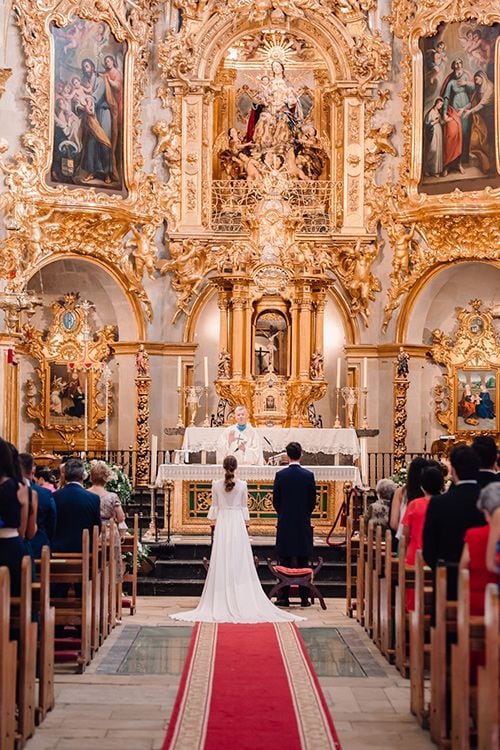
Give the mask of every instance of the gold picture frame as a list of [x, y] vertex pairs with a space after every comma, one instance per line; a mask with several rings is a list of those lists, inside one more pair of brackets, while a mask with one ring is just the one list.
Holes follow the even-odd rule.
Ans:
[[[8, 200], [5, 215], [7, 235], [1, 244], [3, 263], [0, 275], [14, 289], [24, 288], [33, 274], [47, 263], [69, 256], [84, 258], [102, 267], [118, 282], [129, 299], [141, 325], [144, 318], [152, 319], [152, 307], [142, 281], [147, 267], [150, 273], [157, 256], [154, 234], [169, 213], [164, 187], [154, 174], [143, 171], [141, 108], [154, 23], [156, 16], [155, 1], [129, 4], [126, 0], [106, 3], [83, 0], [47, 0], [42, 10], [30, 0], [13, 0], [12, 5], [17, 20], [26, 61], [26, 97], [28, 101], [30, 128], [21, 138], [22, 146], [11, 158], [3, 157], [8, 147], [5, 143], [0, 146], [0, 169], [7, 177]], [[96, 179], [79, 179], [77, 185], [50, 180], [55, 138], [56, 81], [68, 83], [71, 67], [69, 63], [55, 69], [54, 30], [65, 31], [68, 37], [66, 55], [78, 49], [75, 32], [75, 24], [87, 27], [95, 35], [96, 28], [102, 27], [113, 41], [108, 48], [108, 56], [122, 48], [123, 91], [119, 98], [123, 126], [119, 131], [121, 180], [114, 183], [105, 172], [95, 175]], [[112, 128], [104, 133], [95, 109], [85, 115], [95, 124], [86, 130], [102, 144], [111, 137]], [[82, 66], [84, 50], [73, 62], [73, 71], [83, 80]], [[77, 107], [69, 106], [68, 117], [84, 110], [84, 101]], [[67, 122], [68, 140], [73, 141], [79, 137]], [[85, 49], [93, 57], [96, 48], [89, 43]], [[88, 103], [90, 110], [98, 104], [96, 100]], [[90, 178], [88, 169], [81, 177]], [[92, 99], [90, 86], [86, 97]], [[60, 99], [64, 92], [58, 89], [57, 94]], [[71, 152], [64, 156], [71, 162]]]
[[434, 393], [436, 420], [457, 438], [466, 440], [477, 434], [490, 434], [496, 437], [500, 434], [499, 398], [498, 379], [500, 375], [500, 335], [495, 326], [492, 309], [482, 309], [482, 302], [476, 299], [469, 302], [469, 307], [461, 309], [457, 312], [458, 327], [453, 336], [438, 330], [433, 331], [433, 346], [428, 354], [434, 362], [445, 367], [442, 377], [442, 381], [435, 386]]

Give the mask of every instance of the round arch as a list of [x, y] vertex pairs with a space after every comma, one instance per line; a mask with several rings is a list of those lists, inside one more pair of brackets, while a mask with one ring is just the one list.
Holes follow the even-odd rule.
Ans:
[[[108, 305], [107, 317], [118, 326], [121, 340], [144, 340], [146, 335], [144, 315], [139, 299], [128, 287], [126, 281], [121, 274], [112, 264], [96, 258], [84, 257], [74, 253], [55, 253], [41, 262], [31, 273], [28, 283], [29, 288], [45, 291], [49, 293], [60, 294], [64, 291], [62, 287], [62, 279], [64, 274], [71, 285], [73, 277], [80, 288], [66, 291], [80, 291], [82, 286], [89, 287], [90, 292], [101, 297], [102, 303]], [[60, 265], [59, 273], [49, 276], [42, 272], [53, 265]], [[87, 267], [88, 273], [82, 276], [81, 267]], [[114, 296], [113, 291], [116, 287], [119, 291], [119, 297]], [[38, 274], [40, 278], [39, 284], [36, 280]], [[111, 303], [111, 299], [115, 299], [116, 304]]]
[[[413, 316], [425, 290], [432, 289], [431, 285], [436, 283], [437, 279], [447, 273], [454, 276], [463, 272], [463, 267], [467, 265], [475, 267], [476, 271], [480, 269], [485, 269], [488, 276], [488, 268], [493, 267], [500, 270], [500, 259], [496, 261], [476, 261], [469, 259], [442, 263], [430, 269], [415, 283], [403, 303], [396, 323], [395, 338], [395, 343], [413, 343], [407, 341]], [[459, 304], [466, 304], [472, 297], [480, 295], [481, 291], [471, 287], [469, 279], [463, 285], [464, 294], [462, 299], [450, 300], [450, 304], [454, 307]], [[493, 282], [492, 287], [500, 288], [500, 275], [499, 281]], [[448, 282], [443, 279], [441, 289]], [[491, 271], [488, 277], [491, 283]]]
[[[323, 17], [308, 16], [307, 18], [295, 18], [293, 24], [293, 32], [301, 35], [321, 50], [329, 51], [323, 57], [331, 82], [338, 79], [349, 80], [353, 77], [349, 60], [349, 51], [352, 47], [353, 42], [340, 20], [333, 16], [326, 23]], [[228, 48], [246, 34], [262, 31], [260, 27], [243, 17], [239, 19], [229, 18], [221, 19], [214, 15], [199, 31], [196, 55], [198, 78], [202, 80], [214, 80], [222, 59]]]

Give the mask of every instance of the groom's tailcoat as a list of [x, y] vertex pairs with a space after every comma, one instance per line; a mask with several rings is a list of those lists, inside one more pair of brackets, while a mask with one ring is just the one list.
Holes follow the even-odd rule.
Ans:
[[313, 545], [311, 522], [311, 515], [316, 503], [316, 485], [313, 473], [297, 464], [291, 464], [290, 466], [278, 471], [275, 477], [273, 491], [273, 505], [278, 515], [276, 545], [278, 558], [295, 557], [312, 557]]

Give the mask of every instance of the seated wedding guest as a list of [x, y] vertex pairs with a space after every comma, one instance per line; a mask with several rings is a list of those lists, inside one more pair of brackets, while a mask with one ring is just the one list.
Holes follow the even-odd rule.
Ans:
[[36, 518], [37, 526], [37, 532], [30, 540], [30, 544], [33, 556], [36, 559], [40, 558], [43, 545], [51, 546], [55, 534], [56, 524], [56, 507], [52, 492], [34, 481], [34, 474], [35, 468], [33, 456], [28, 453], [21, 453], [19, 457], [22, 471], [24, 478], [30, 482], [30, 489], [38, 497]]
[[[423, 533], [423, 556], [426, 564], [434, 570], [439, 560], [449, 563], [459, 564], [462, 552], [465, 533], [471, 527], [482, 526], [486, 523], [484, 517], [476, 506], [480, 490], [477, 480], [479, 469], [479, 463], [476, 452], [468, 446], [456, 446], [450, 453], [452, 484], [447, 492], [431, 498], [428, 506]], [[457, 572], [450, 569], [448, 573], [448, 598], [455, 600], [457, 596]]]
[[0, 566], [6, 566], [10, 573], [10, 590], [12, 596], [19, 596], [20, 592], [21, 567], [23, 556], [27, 554], [24, 539], [28, 524], [28, 505], [29, 501], [27, 488], [23, 483], [19, 463], [15, 458], [7, 442], [0, 438], [0, 516], [2, 523], [0, 530]]
[[402, 530], [402, 526], [401, 522], [405, 512], [407, 504], [412, 500], [421, 496], [421, 492], [420, 479], [423, 469], [428, 466], [428, 460], [421, 457], [416, 457], [411, 462], [408, 468], [407, 479], [406, 484], [397, 488], [392, 499], [390, 514], [390, 527], [397, 539], [401, 538]]
[[92, 532], [94, 524], [101, 530], [100, 503], [100, 498], [94, 493], [83, 488], [83, 482], [85, 474], [84, 463], [78, 459], [68, 459], [64, 465], [65, 485], [54, 493], [57, 515], [57, 523], [56, 532], [52, 547], [54, 552], [82, 552], [82, 534], [84, 529], [89, 529], [90, 543], [92, 545]]
[[389, 518], [391, 501], [397, 486], [391, 479], [384, 478], [378, 481], [375, 490], [377, 498], [374, 502], [369, 505], [365, 514], [365, 522], [367, 523], [372, 520], [378, 525], [382, 526], [383, 532], [389, 527]]
[[478, 457], [480, 466], [478, 480], [480, 487], [484, 487], [493, 482], [500, 482], [500, 472], [498, 472], [496, 467], [497, 453], [497, 447], [494, 439], [491, 436], [481, 435], [475, 438], [472, 443], [472, 447]]
[[52, 492], [56, 492], [56, 486], [55, 477], [48, 466], [35, 466], [35, 482], [40, 486]]
[[500, 575], [500, 509], [497, 509], [492, 512], [492, 517], [489, 523], [489, 531], [486, 554], [486, 566], [489, 571]]
[[116, 567], [116, 573], [117, 581], [122, 581], [122, 569], [121, 546], [120, 534], [118, 524], [125, 522], [125, 514], [122, 507], [120, 499], [116, 493], [106, 490], [105, 487], [113, 473], [112, 469], [103, 461], [93, 460], [90, 466], [90, 476], [91, 484], [89, 491], [99, 496], [100, 500], [100, 513], [102, 522], [107, 526], [107, 535], [109, 535], [109, 528], [111, 519], [115, 520], [114, 535], [114, 540]]
[[[405, 561], [406, 565], [415, 566], [416, 552], [423, 547], [423, 530], [428, 507], [431, 497], [442, 493], [444, 486], [444, 476], [442, 470], [437, 467], [430, 467], [423, 470], [421, 477], [421, 486], [422, 496], [411, 501], [407, 506], [405, 514], [402, 520], [403, 531], [407, 539], [407, 551]], [[414, 610], [414, 589], [406, 588], [406, 605], [407, 611]]]
[[236, 423], [225, 428], [218, 439], [216, 448], [217, 456], [217, 463], [222, 465], [224, 457], [231, 455], [237, 458], [239, 465], [264, 465], [264, 460], [261, 439], [258, 432], [248, 421], [248, 411], [245, 406], [240, 405], [235, 408], [234, 415]]
[[484, 615], [484, 601], [485, 589], [488, 583], [497, 583], [499, 579], [498, 575], [489, 571], [486, 564], [486, 559], [489, 535], [493, 516], [500, 512], [500, 483], [492, 482], [482, 489], [477, 504], [478, 509], [484, 514], [488, 525], [469, 529], [465, 533], [463, 550], [460, 562], [460, 568], [470, 569], [470, 614], [480, 616]]

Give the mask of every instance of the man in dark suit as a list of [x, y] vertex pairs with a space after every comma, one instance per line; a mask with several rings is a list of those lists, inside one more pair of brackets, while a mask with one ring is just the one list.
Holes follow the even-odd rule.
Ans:
[[497, 449], [495, 441], [491, 436], [486, 436], [480, 435], [473, 440], [472, 447], [478, 456], [480, 467], [478, 477], [478, 485], [482, 488], [493, 482], [500, 481], [500, 472], [496, 471]]
[[85, 472], [84, 463], [78, 459], [69, 459], [64, 465], [65, 486], [53, 493], [57, 511], [57, 528], [52, 548], [54, 552], [82, 552], [82, 534], [84, 529], [89, 529], [90, 545], [92, 544], [92, 531], [94, 524], [101, 530], [100, 501], [99, 496], [84, 489], [82, 485]]
[[[475, 450], [466, 446], [457, 446], [451, 451], [450, 456], [452, 484], [447, 492], [431, 498], [428, 506], [423, 534], [423, 556], [426, 564], [434, 570], [440, 560], [458, 565], [462, 552], [465, 532], [472, 527], [483, 526], [486, 522], [483, 515], [476, 506], [480, 490], [478, 482], [479, 463]], [[448, 598], [457, 599], [457, 569], [450, 568], [448, 572]]]
[[[276, 543], [277, 555], [280, 564], [287, 567], [304, 567], [309, 565], [313, 550], [313, 543], [311, 523], [311, 515], [316, 503], [316, 486], [313, 473], [301, 467], [299, 462], [302, 452], [300, 444], [296, 442], [291, 442], [285, 447], [289, 462], [288, 467], [278, 471], [275, 477], [273, 489], [273, 505], [278, 515]], [[289, 589], [285, 588], [276, 603], [280, 606], [289, 606]], [[301, 606], [310, 606], [307, 587], [300, 587]]]
[[33, 456], [28, 453], [20, 453], [19, 458], [23, 475], [30, 483], [32, 491], [38, 496], [37, 515], [37, 532], [29, 541], [32, 552], [35, 559], [40, 558], [43, 545], [51, 547], [56, 528], [56, 507], [52, 492], [36, 483], [34, 479], [35, 466]]

